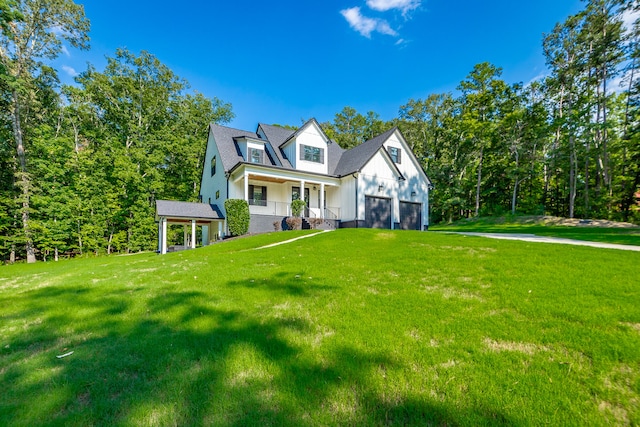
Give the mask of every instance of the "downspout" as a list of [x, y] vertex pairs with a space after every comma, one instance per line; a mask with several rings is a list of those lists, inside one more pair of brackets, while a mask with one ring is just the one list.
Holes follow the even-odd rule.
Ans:
[[352, 175], [355, 180], [355, 228], [358, 228], [358, 179], [357, 174]]
[[[230, 173], [225, 173], [226, 179], [226, 197], [225, 201], [229, 199], [229, 185]], [[228, 235], [228, 231], [227, 214], [226, 209], [225, 211], [224, 230], [225, 236]]]

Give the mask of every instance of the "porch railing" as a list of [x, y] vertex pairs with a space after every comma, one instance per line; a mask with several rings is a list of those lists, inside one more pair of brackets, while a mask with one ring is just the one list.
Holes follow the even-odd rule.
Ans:
[[337, 220], [341, 218], [340, 213], [340, 208], [338, 207], [327, 207], [325, 208], [324, 217], [326, 219]]
[[[249, 200], [250, 209], [250, 213], [255, 214], [264, 215], [287, 216], [292, 215], [291, 210], [291, 204], [287, 202], [282, 202], [259, 200]], [[324, 218], [335, 220], [340, 219], [340, 207], [326, 207], [324, 210]], [[303, 216], [307, 218], [320, 218], [321, 208], [306, 207], [303, 211]]]

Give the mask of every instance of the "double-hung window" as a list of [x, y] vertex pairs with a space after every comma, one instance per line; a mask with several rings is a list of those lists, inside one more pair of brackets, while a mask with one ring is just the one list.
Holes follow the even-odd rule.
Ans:
[[262, 164], [263, 162], [263, 150], [255, 148], [250, 147], [249, 150], [249, 162], [251, 163], [255, 163]]
[[319, 147], [315, 147], [306, 145], [301, 145], [300, 150], [300, 159], [303, 160], [318, 163], [324, 163], [324, 149]]
[[249, 204], [252, 205], [263, 206], [267, 206], [267, 186], [261, 186], [249, 185]]
[[401, 163], [401, 149], [394, 147], [389, 147], [389, 154], [391, 158], [394, 163], [399, 164]]

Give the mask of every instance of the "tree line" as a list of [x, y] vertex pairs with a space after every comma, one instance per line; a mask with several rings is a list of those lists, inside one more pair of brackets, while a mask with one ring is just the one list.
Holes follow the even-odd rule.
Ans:
[[435, 185], [431, 202], [431, 219], [434, 223], [481, 215], [501, 215], [506, 213], [547, 214], [564, 217], [597, 218], [640, 222], [638, 194], [640, 189], [640, 22], [636, 18], [640, 10], [639, 1], [605, 0], [587, 0], [583, 9], [543, 35], [542, 43], [547, 66], [547, 75], [527, 84], [518, 83], [510, 84], [501, 79], [502, 69], [490, 63], [478, 63], [457, 87], [457, 93], [432, 94], [423, 99], [412, 99], [400, 107], [397, 119], [384, 123], [374, 111], [364, 115], [349, 107], [336, 114], [332, 122], [323, 123], [327, 133], [345, 147], [351, 147], [394, 125], [400, 128]]
[[[46, 63], [61, 54], [64, 43], [79, 49], [89, 49], [89, 22], [82, 7], [70, 0], [0, 0], [0, 256], [4, 261], [54, 259], [61, 255], [104, 254], [155, 249], [157, 237], [154, 209], [156, 199], [197, 201], [209, 122], [228, 123], [233, 117], [231, 105], [217, 98], [210, 99], [190, 90], [189, 85], [151, 54], [117, 49], [102, 71], [90, 66], [76, 78], [76, 85], [60, 85], [56, 70]], [[595, 217], [640, 222], [636, 194], [640, 188], [640, 71], [639, 22], [628, 19], [640, 10], [639, 1], [587, 0], [584, 9], [544, 35], [542, 42], [549, 74], [528, 84], [504, 82], [500, 68], [490, 63], [476, 64], [454, 93], [432, 94], [423, 99], [411, 99], [399, 108], [398, 118], [384, 122], [375, 111], [362, 114], [347, 106], [322, 126], [329, 136], [348, 149], [394, 126], [399, 127], [435, 185], [431, 200], [431, 223], [478, 215], [498, 215], [506, 213], [548, 214], [571, 217]]]

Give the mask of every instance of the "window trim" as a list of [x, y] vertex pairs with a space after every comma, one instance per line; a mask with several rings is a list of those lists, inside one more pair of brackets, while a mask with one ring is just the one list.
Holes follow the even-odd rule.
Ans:
[[[400, 148], [396, 147], [388, 147], [388, 152], [393, 162], [397, 164], [401, 164], [401, 154], [402, 150]], [[395, 151], [395, 156], [393, 152], [393, 151]]]
[[[311, 162], [315, 163], [324, 164], [324, 148], [320, 147], [312, 146], [304, 144], [300, 144], [300, 160]], [[317, 153], [315, 152], [317, 149]]]
[[[263, 206], [267, 206], [267, 186], [259, 186], [251, 184], [249, 186], [249, 205]], [[256, 200], [255, 196], [256, 194], [255, 189], [260, 187], [260, 194], [261, 198]]]
[[[248, 147], [248, 161], [249, 163], [258, 164], [264, 164], [264, 149], [257, 148], [253, 147]], [[259, 161], [254, 161], [254, 153], [258, 153], [259, 155]]]

